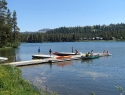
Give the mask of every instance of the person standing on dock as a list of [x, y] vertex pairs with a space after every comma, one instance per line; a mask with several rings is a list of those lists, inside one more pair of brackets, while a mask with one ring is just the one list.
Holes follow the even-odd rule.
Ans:
[[40, 46], [38, 49], [38, 54], [40, 54]]
[[49, 52], [51, 57], [52, 50], [50, 48]]

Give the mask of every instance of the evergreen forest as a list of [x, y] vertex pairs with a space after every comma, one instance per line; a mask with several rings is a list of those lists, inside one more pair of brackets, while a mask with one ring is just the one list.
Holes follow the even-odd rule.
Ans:
[[20, 32], [19, 32], [20, 30], [18, 26], [17, 25], [17, 15], [15, 10], [12, 14], [11, 11], [7, 8], [7, 4], [6, 0], [0, 0], [0, 48], [9, 47], [13, 47], [15, 48], [19, 46], [20, 36]]
[[117, 24], [103, 25], [83, 26], [85, 27], [80, 26], [74, 27], [62, 27], [54, 29], [52, 29], [46, 32], [47, 33], [35, 32], [29, 32], [31, 33], [26, 32], [22, 32], [21, 35], [21, 42], [35, 43], [40, 42], [70, 42], [92, 40], [90, 41], [99, 40], [114, 40], [121, 41], [125, 40], [125, 24], [123, 23], [118, 24], [120, 23]]
[[125, 39], [125, 24], [123, 23], [112, 24], [106, 25], [105, 24], [103, 25], [83, 26], [69, 27], [61, 27], [53, 29], [51, 29], [44, 33], [42, 32], [20, 32], [20, 29], [17, 24], [17, 14], [15, 10], [12, 12], [7, 8], [7, 4], [6, 0], [0, 0], [0, 48], [8, 47], [12, 47], [16, 48], [18, 47], [20, 42], [32, 43], [47, 42], [67, 42], [84, 41], [88, 41], [103, 40], [107, 40], [124, 41]]

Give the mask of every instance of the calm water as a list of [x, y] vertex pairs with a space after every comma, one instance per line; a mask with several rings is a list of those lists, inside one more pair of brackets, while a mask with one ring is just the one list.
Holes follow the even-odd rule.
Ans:
[[112, 55], [113, 56], [103, 57], [98, 58], [100, 59], [86, 60], [76, 60], [58, 63], [48, 64], [43, 64], [28, 66], [20, 67], [22, 70], [22, 76], [38, 87], [39, 89], [47, 87], [48, 90], [56, 92], [60, 95], [89, 95], [93, 92], [97, 95], [119, 95], [120, 93], [116, 88], [115, 86], [121, 86], [125, 89], [125, 42], [65, 42], [63, 43], [39, 43], [21, 44], [21, 46], [17, 49], [10, 49], [0, 50], [0, 56], [4, 56], [9, 58], [9, 61], [31, 60], [33, 54], [37, 54], [39, 46], [41, 49], [41, 53], [45, 54], [49, 54], [49, 49], [51, 48], [53, 52], [58, 51], [64, 51], [71, 52], [72, 45], [73, 47], [81, 52], [85, 53], [92, 50], [93, 48], [94, 52], [101, 52], [105, 50], [108, 50]]

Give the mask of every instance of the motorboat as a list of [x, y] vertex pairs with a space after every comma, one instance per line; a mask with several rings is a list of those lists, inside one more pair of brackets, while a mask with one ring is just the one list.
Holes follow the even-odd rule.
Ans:
[[68, 52], [54, 52], [53, 54], [55, 55], [62, 56], [75, 55], [80, 55], [81, 53], [80, 52], [76, 53]]
[[37, 58], [46, 59], [44, 58], [49, 58], [53, 57], [53, 56], [42, 54], [35, 54], [37, 55], [32, 55], [33, 60], [34, 59]]

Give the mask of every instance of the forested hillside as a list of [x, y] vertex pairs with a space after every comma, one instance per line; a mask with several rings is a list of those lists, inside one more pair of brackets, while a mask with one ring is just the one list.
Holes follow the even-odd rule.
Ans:
[[62, 27], [54, 29], [52, 29], [49, 31], [48, 31], [45, 33], [33, 32], [35, 33], [21, 33], [21, 42], [71, 42], [76, 41], [93, 40], [125, 40], [125, 24], [123, 23], [121, 23], [119, 24], [102, 25], [98, 25], [88, 26], [81, 27], [83, 26], [71, 27]]
[[9, 9], [8, 7], [7, 9], [7, 4], [6, 0], [0, 0], [0, 48], [9, 47], [18, 47], [19, 43], [19, 39], [20, 37], [19, 33], [20, 35], [19, 30], [20, 30], [18, 26], [17, 25], [17, 15], [15, 10], [12, 14]]

